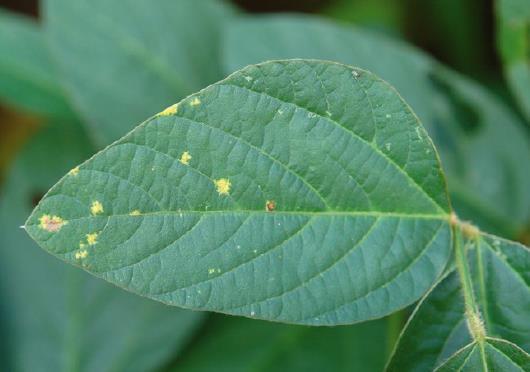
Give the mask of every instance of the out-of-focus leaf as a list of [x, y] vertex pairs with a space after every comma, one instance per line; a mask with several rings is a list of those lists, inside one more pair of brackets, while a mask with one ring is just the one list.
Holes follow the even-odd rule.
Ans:
[[474, 221], [487, 231], [516, 239], [530, 220], [530, 176], [525, 162], [520, 159], [530, 159], [530, 145], [519, 121], [499, 100], [479, 86], [455, 73], [448, 70], [423, 53], [401, 42], [357, 28], [338, 25], [318, 18], [306, 16], [267, 16], [242, 19], [232, 23], [226, 30], [224, 60], [225, 69], [229, 72], [246, 65], [266, 60], [282, 58], [315, 58], [332, 60], [362, 67], [375, 73], [395, 85], [401, 95], [409, 102], [424, 124], [440, 152], [444, 168], [447, 172], [452, 199], [459, 214]]
[[504, 64], [505, 74], [512, 90], [519, 104], [521, 109], [526, 116], [528, 124], [530, 122], [530, 0], [497, 0], [498, 42], [498, 46]]
[[[475, 285], [474, 294], [487, 335], [499, 337], [514, 343], [526, 351], [530, 351], [530, 322], [528, 321], [530, 312], [530, 250], [523, 245], [488, 235], [482, 235], [477, 242], [470, 246], [467, 256], [468, 262]], [[419, 304], [404, 330], [392, 359], [388, 367], [388, 371], [420, 371], [431, 370], [438, 367], [462, 347], [472, 341], [467, 323], [461, 285], [457, 273], [453, 272], [440, 282]]]
[[290, 326], [240, 318], [216, 316], [207, 325], [208, 330], [193, 346], [176, 364], [173, 372], [223, 372], [272, 371], [313, 372], [330, 371], [360, 371], [367, 372], [383, 370], [386, 358], [385, 351], [388, 343], [387, 334], [387, 319], [372, 321], [353, 326], [331, 327], [318, 327]]
[[51, 42], [53, 54], [60, 67], [62, 78], [82, 116], [93, 126], [95, 135], [100, 143], [108, 143], [126, 133], [133, 125], [170, 104], [222, 77], [219, 61], [219, 41], [222, 24], [229, 18], [231, 11], [221, 1], [209, 0], [161, 0], [154, 2], [135, 0], [112, 1], [104, 0], [46, 0], [44, 4], [45, 27]]
[[8, 371], [145, 371], [164, 364], [178, 352], [193, 331], [201, 318], [200, 314], [170, 308], [122, 291], [75, 268], [69, 267], [43, 252], [27, 236], [19, 227], [42, 194], [58, 176], [92, 152], [79, 125], [69, 122], [62, 124], [49, 124], [31, 140], [14, 165], [0, 200], [0, 325], [2, 332], [1, 369]]
[[38, 114], [49, 116], [58, 116], [65, 117], [72, 113], [60, 87], [53, 64], [51, 63], [41, 30], [35, 21], [20, 15], [0, 9], [0, 100], [12, 106]]
[[474, 342], [461, 349], [436, 370], [436, 372], [451, 372], [455, 371], [472, 372], [487, 372], [494, 371], [513, 372], [530, 371], [530, 356], [515, 345], [504, 340], [492, 338], [487, 338], [482, 347], [478, 342]]
[[407, 8], [404, 0], [374, 0], [367, 2], [344, 0], [337, 0], [329, 2], [331, 3], [320, 13], [338, 20], [353, 23], [386, 32], [401, 34], [404, 28], [405, 19], [404, 15]]
[[515, 238], [519, 237], [530, 222], [530, 175], [525, 159], [530, 159], [530, 142], [522, 124], [514, 114], [491, 93], [461, 76], [446, 69], [438, 69], [431, 74], [432, 81], [442, 93], [445, 103], [436, 108], [439, 120], [438, 125], [443, 126], [450, 122], [458, 123], [463, 130], [454, 140], [458, 142], [458, 155], [453, 157], [449, 181], [451, 199], [461, 218], [472, 220], [486, 231]]
[[335, 63], [311, 60], [290, 60], [264, 63], [244, 69], [165, 110], [80, 166], [53, 187], [28, 220], [26, 230], [45, 250], [133, 292], [174, 305], [284, 322], [317, 325], [348, 324], [384, 316], [417, 301], [441, 273], [450, 255], [449, 205], [444, 178], [435, 149], [418, 119], [392, 87], [369, 72]]

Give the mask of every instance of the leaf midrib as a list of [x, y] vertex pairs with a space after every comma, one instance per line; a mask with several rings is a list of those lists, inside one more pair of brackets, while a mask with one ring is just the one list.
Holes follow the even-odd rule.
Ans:
[[[263, 210], [245, 210], [185, 210], [177, 211], [171, 210], [165, 211], [147, 212], [137, 215], [132, 216], [128, 213], [106, 215], [90, 216], [85, 216], [66, 220], [72, 222], [89, 219], [103, 219], [127, 217], [134, 219], [150, 217], [173, 215], [181, 217], [186, 214], [198, 214], [200, 215], [209, 214], [213, 215], [218, 214], [224, 215], [229, 214], [247, 214], [277, 216], [303, 216], [312, 217], [316, 216], [331, 217], [368, 217], [391, 218], [404, 218], [434, 220], [440, 220], [449, 222], [450, 214], [412, 214], [389, 212], [365, 211], [324, 211], [320, 212], [316, 211], [278, 211], [270, 212]], [[24, 227], [35, 226], [39, 223], [27, 223]]]

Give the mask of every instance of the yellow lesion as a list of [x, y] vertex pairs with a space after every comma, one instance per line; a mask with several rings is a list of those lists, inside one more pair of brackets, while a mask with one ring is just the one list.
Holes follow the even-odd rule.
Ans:
[[141, 211], [137, 209], [129, 213], [130, 216], [139, 216], [141, 215]]
[[188, 165], [190, 160], [192, 159], [192, 158], [191, 154], [187, 151], [184, 151], [181, 156], [179, 160], [179, 162], [185, 165]]
[[40, 228], [49, 232], [58, 232], [62, 227], [68, 223], [68, 222], [60, 217], [55, 215], [51, 216], [47, 214], [43, 215], [39, 218], [39, 226]]
[[230, 180], [226, 178], [221, 178], [213, 181], [220, 196], [221, 195], [229, 195], [231, 184]]
[[69, 171], [69, 175], [73, 176], [77, 176], [78, 175], [80, 170], [79, 167], [76, 167], [74, 168]]
[[77, 259], [77, 260], [86, 258], [88, 255], [88, 251], [83, 249], [75, 253], [75, 259]]
[[178, 104], [175, 104], [168, 107], [164, 110], [157, 115], [159, 116], [168, 116], [176, 114], [178, 110]]
[[90, 208], [92, 215], [96, 215], [100, 214], [104, 212], [104, 210], [103, 206], [101, 202], [96, 200], [92, 203]]
[[197, 97], [194, 97], [190, 102], [190, 106], [196, 106], [201, 104], [201, 100]]
[[90, 246], [97, 244], [97, 239], [99, 234], [97, 233], [89, 233], [91, 234], [87, 234], [86, 237], [87, 244]]

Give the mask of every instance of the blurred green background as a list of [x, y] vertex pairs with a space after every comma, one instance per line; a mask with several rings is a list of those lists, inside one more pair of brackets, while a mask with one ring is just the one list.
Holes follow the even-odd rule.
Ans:
[[0, 293], [1, 371], [382, 371], [411, 309], [365, 324], [331, 328], [313, 328], [275, 324], [175, 309], [128, 294], [42, 252], [19, 227], [49, 187], [71, 168], [158, 111], [247, 64], [275, 58], [324, 58], [355, 65], [372, 71], [392, 83], [417, 112], [438, 147], [445, 170], [453, 203], [461, 218], [471, 220], [487, 231], [528, 244], [530, 240], [530, 165], [529, 123], [505, 80], [496, 42], [497, 25], [494, 0], [421, 0], [236, 0], [232, 2], [191, 0], [116, 1], [56, 0], [0, 0]]

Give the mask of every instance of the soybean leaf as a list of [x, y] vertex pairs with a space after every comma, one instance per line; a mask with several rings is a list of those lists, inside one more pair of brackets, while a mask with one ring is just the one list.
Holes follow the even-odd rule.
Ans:
[[487, 338], [482, 346], [477, 342], [472, 343], [460, 350], [436, 370], [437, 372], [454, 371], [501, 371], [512, 372], [526, 371], [530, 370], [530, 356], [525, 352], [513, 344], [504, 340], [492, 338]]
[[450, 248], [449, 208], [442, 171], [432, 143], [410, 108], [388, 84], [367, 72], [331, 62], [292, 60], [263, 63], [244, 69], [163, 111], [70, 173], [51, 189], [26, 223], [27, 232], [47, 251], [133, 292], [173, 305], [291, 323], [329, 325], [358, 322], [387, 315], [416, 301], [440, 275], [448, 259]]
[[458, 276], [455, 271], [446, 277], [431, 291], [425, 297], [418, 305], [406, 326], [406, 330], [401, 337], [397, 348], [387, 368], [388, 371], [423, 371], [432, 370], [439, 365], [462, 347], [472, 341], [466, 323], [464, 313], [464, 305]]
[[[528, 318], [530, 311], [530, 250], [520, 244], [483, 234], [469, 249], [467, 257], [475, 285], [474, 293], [487, 334], [505, 339], [516, 344], [527, 352], [530, 351], [530, 329]], [[460, 348], [472, 341], [468, 328], [463, 299], [461, 295], [462, 290], [457, 273], [453, 272], [438, 284], [419, 304], [404, 330], [397, 347], [388, 367], [388, 371], [416, 371], [431, 370], [443, 363]]]
[[448, 174], [451, 196], [456, 210], [461, 216], [472, 220], [485, 230], [515, 239], [520, 237], [530, 221], [530, 195], [526, 190], [530, 189], [530, 175], [526, 170], [526, 164], [519, 159], [530, 159], [530, 144], [519, 120], [497, 98], [473, 82], [445, 68], [420, 51], [402, 42], [355, 27], [338, 25], [315, 17], [282, 15], [239, 19], [231, 23], [227, 29], [224, 45], [224, 65], [228, 72], [251, 63], [280, 58], [314, 58], [334, 60], [370, 70], [393, 84], [418, 114], [439, 150], [444, 168]]
[[528, 122], [530, 122], [530, 1], [526, 0], [497, 0], [497, 12], [498, 34], [497, 43], [503, 62], [506, 77], [523, 113], [525, 114]]
[[233, 317], [216, 316], [207, 325], [208, 330], [193, 346], [188, 352], [183, 354], [173, 371], [197, 372], [216, 371], [244, 372], [249, 371], [299, 371], [303, 372], [318, 371], [382, 371], [386, 357], [385, 352], [389, 344], [387, 335], [388, 319], [383, 319], [351, 326], [335, 327], [310, 327], [285, 325]]
[[31, 19], [0, 9], [0, 100], [21, 109], [48, 116], [68, 116], [71, 111], [60, 86], [52, 64], [39, 26]]
[[2, 336], [1, 367], [7, 371], [144, 371], [159, 367], [179, 352], [201, 319], [200, 314], [170, 308], [122, 291], [75, 268], [61, 264], [38, 248], [19, 227], [34, 203], [58, 176], [92, 152], [78, 123], [65, 122], [49, 124], [30, 141], [16, 162], [0, 199], [0, 325]]
[[218, 63], [218, 41], [221, 25], [232, 12], [219, 1], [211, 0], [161, 0], [154, 3], [138, 0], [109, 1], [105, 0], [90, 1], [48, 0], [44, 3], [45, 25], [55, 58], [60, 67], [62, 80], [81, 114], [93, 127], [100, 143], [108, 143], [129, 131], [132, 124], [222, 77]]

